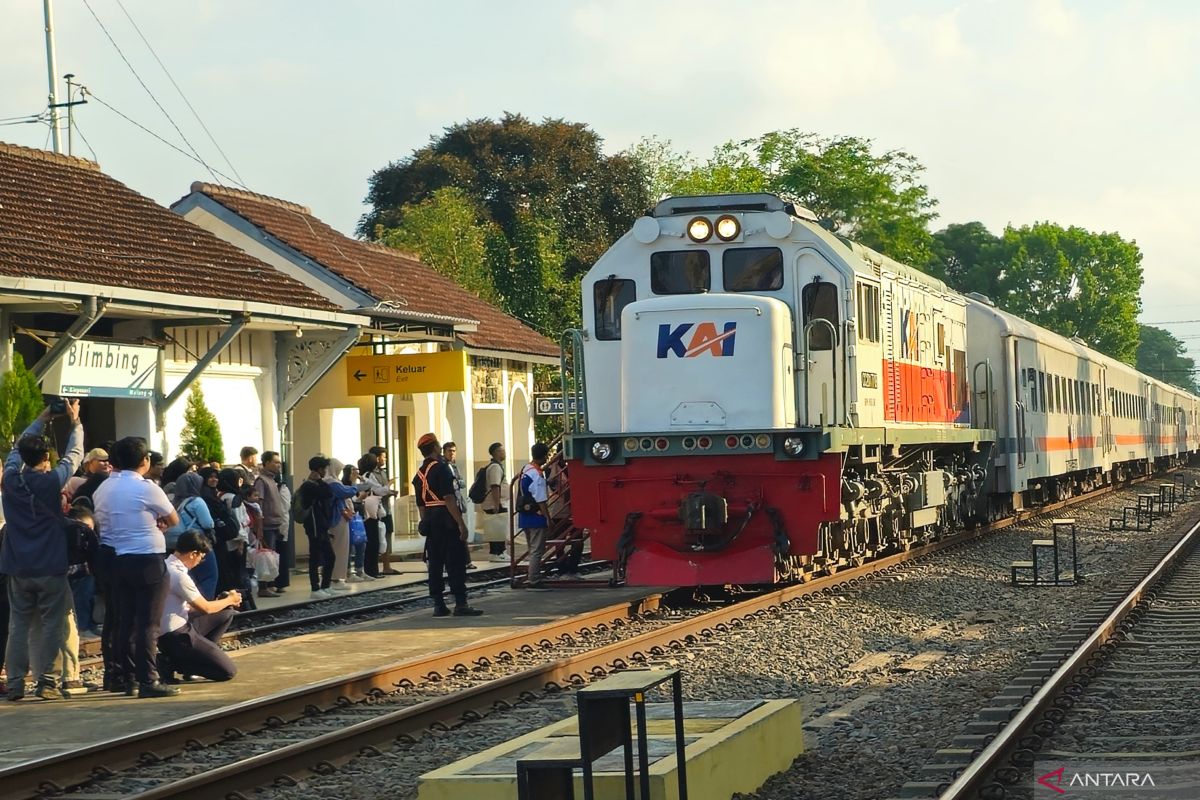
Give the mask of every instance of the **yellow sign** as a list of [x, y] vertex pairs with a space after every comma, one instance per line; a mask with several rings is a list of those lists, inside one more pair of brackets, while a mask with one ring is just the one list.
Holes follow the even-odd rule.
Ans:
[[346, 358], [347, 395], [352, 396], [464, 391], [466, 387], [467, 356], [464, 350], [434, 353], [399, 355], [351, 356]]

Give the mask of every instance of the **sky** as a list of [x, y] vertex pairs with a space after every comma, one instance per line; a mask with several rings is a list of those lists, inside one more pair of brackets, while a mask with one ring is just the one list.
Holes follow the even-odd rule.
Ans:
[[[59, 75], [72, 71], [97, 99], [78, 109], [75, 154], [97, 159], [107, 173], [165, 205], [186, 194], [193, 180], [214, 180], [206, 168], [125, 121], [98, 99], [187, 151], [159, 104], [209, 165], [256, 191], [302, 203], [338, 229], [352, 233], [373, 171], [418, 149], [456, 122], [511, 112], [588, 123], [615, 153], [652, 134], [702, 158], [721, 142], [787, 129], [870, 137], [880, 150], [905, 149], [917, 157], [940, 215], [933, 227], [979, 219], [993, 231], [1042, 220], [1118, 233], [1137, 242], [1144, 253], [1143, 321], [1198, 320], [1200, 229], [1187, 210], [1200, 207], [1200, 102], [1200, 3], [1097, 0], [746, 1], [609, 0], [407, 3], [378, 0], [210, 0], [190, 4], [127, 0], [58, 0], [54, 20]], [[0, 0], [0, 120], [37, 113], [46, 105], [47, 82], [42, 2]], [[0, 123], [0, 141], [46, 147], [46, 125]], [[128, 19], [133, 19], [229, 160], [227, 164]], [[1169, 328], [1200, 352], [1200, 324], [1172, 323]], [[117, 52], [95, 17], [106, 29], [156, 101]]]

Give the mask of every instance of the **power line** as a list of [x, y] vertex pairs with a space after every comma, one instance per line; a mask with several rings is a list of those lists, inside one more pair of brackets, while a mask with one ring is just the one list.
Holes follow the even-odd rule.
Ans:
[[100, 104], [141, 130], [186, 157], [201, 164], [212, 173], [215, 173], [214, 178], [220, 184], [220, 179], [216, 179], [216, 175], [220, 175], [230, 182], [235, 183], [234, 179], [211, 167], [197, 156], [184, 150], [140, 123], [133, 119], [99, 97], [95, 95], [93, 91], [85, 87], [81, 87], [87, 96], [95, 100]]
[[191, 152], [195, 160], [205, 167], [216, 182], [220, 183], [216, 171], [207, 164], [187, 138], [132, 65], [87, 0], [83, 0], [83, 3], [127, 67], [154, 103], [167, 119]]
[[70, 127], [76, 132], [87, 147], [92, 156], [92, 161], [97, 162], [97, 164], [99, 160], [89, 141], [87, 140], [78, 124], [74, 119], [74, 115], [71, 115], [70, 120]]
[[117, 4], [167, 77], [214, 146], [224, 159], [233, 175], [237, 177], [239, 185], [245, 186], [245, 183], [227, 155], [220, 146], [196, 110], [186, 96], [128, 11], [120, 0], [116, 0]]
[[1141, 322], [1140, 324], [1151, 326], [1160, 325], [1187, 324], [1196, 323], [1200, 323], [1200, 319], [1187, 319], [1185, 320], [1173, 320], [1149, 322]]

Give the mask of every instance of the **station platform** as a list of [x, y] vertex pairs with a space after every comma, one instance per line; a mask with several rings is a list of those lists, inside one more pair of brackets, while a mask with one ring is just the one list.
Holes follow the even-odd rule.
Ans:
[[[689, 800], [726, 800], [737, 793], [753, 793], [771, 776], [786, 769], [803, 752], [802, 709], [798, 700], [753, 700], [728, 702], [688, 702], [683, 705], [687, 787]], [[579, 757], [578, 717], [571, 717], [421, 776], [417, 800], [517, 800], [516, 762], [522, 758]], [[650, 796], [656, 800], [678, 800], [673, 711], [670, 703], [648, 703], [647, 714]], [[625, 797], [623, 752], [620, 747], [594, 762], [594, 783], [599, 800], [614, 800]], [[574, 797], [583, 798], [582, 771], [574, 771]], [[635, 764], [637, 744], [634, 738]]]
[[[630, 601], [654, 592], [646, 587], [610, 588], [606, 585], [595, 590], [531, 593], [505, 588], [485, 591], [471, 602], [485, 611], [484, 616], [433, 618], [427, 607], [390, 617], [284, 639], [230, 652], [239, 674], [227, 683], [195, 682], [182, 684], [180, 696], [161, 699], [140, 699], [104, 692], [92, 693], [76, 699], [45, 701], [29, 698], [0, 706], [5, 724], [0, 728], [0, 768], [147, 729], [197, 714], [358, 671], [452, 649], [616, 603]], [[263, 599], [281, 607], [308, 599], [307, 578], [281, 597]], [[415, 561], [413, 570], [389, 578], [393, 586], [422, 579], [424, 566]], [[384, 580], [352, 586], [379, 588]]]

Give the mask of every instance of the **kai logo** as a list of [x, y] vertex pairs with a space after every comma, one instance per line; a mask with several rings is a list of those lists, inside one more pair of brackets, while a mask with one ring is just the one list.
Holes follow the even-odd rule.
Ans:
[[901, 338], [901, 358], [918, 359], [919, 338], [918, 333], [918, 322], [916, 313], [906, 309], [902, 311], [900, 328]]
[[718, 333], [716, 322], [702, 322], [700, 323], [686, 323], [679, 325], [660, 324], [657, 345], [657, 359], [667, 358], [671, 355], [690, 358], [706, 354], [716, 357], [734, 356], [736, 322], [725, 322], [722, 332]]

